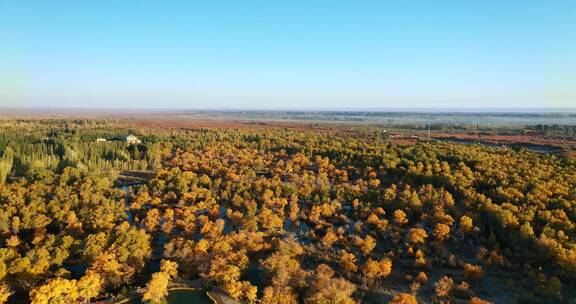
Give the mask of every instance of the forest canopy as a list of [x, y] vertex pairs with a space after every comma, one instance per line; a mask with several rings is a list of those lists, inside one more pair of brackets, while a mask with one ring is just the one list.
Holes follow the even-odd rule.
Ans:
[[[397, 144], [372, 132], [318, 132], [277, 128], [155, 129], [132, 127], [108, 120], [46, 120], [0, 120], [0, 303], [68, 303], [129, 297], [142, 290], [142, 300], [151, 303], [160, 303], [171, 286], [200, 280], [205, 289], [216, 288], [241, 302], [284, 303], [402, 303], [466, 301], [472, 303], [505, 302], [556, 303], [576, 298], [576, 161], [568, 156], [531, 152], [527, 150], [425, 141], [410, 145]], [[126, 142], [127, 135], [135, 135], [141, 142]]]

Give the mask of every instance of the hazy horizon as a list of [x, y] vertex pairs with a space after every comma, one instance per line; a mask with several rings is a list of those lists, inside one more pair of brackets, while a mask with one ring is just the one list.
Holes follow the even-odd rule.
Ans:
[[108, 107], [88, 106], [84, 107], [62, 106], [30, 106], [26, 107], [18, 106], [0, 106], [0, 108], [9, 111], [28, 111], [32, 112], [39, 111], [71, 111], [86, 112], [90, 111], [115, 112], [125, 111], [144, 112], [224, 112], [240, 112], [244, 111], [251, 112], [354, 112], [411, 113], [472, 113], [487, 114], [510, 113], [525, 113], [529, 114], [548, 113], [576, 113], [576, 107], [562, 107], [550, 108], [528, 107], [463, 107], [459, 108], [453, 107], [438, 107], [434, 108], [418, 107], [310, 107], [252, 107], [177, 107], [127, 107], [123, 106], [113, 107]]

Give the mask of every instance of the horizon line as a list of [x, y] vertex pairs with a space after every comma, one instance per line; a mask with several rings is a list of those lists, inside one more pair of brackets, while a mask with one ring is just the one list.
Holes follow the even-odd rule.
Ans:
[[227, 112], [300, 112], [308, 113], [317, 112], [332, 112], [336, 113], [349, 112], [373, 112], [392, 113], [396, 112], [415, 113], [423, 112], [428, 113], [532, 113], [569, 113], [576, 112], [576, 107], [243, 107], [239, 106], [233, 107], [139, 107], [120, 106], [118, 107], [78, 106], [4, 106], [0, 105], [0, 109], [18, 111], [28, 111], [35, 112], [40, 110], [53, 112], [58, 110], [79, 112], [90, 111], [113, 112], [123, 111], [138, 112], [218, 112], [226, 113]]

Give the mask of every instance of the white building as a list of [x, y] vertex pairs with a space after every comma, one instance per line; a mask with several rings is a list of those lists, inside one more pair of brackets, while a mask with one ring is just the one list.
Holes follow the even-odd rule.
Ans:
[[142, 141], [135, 136], [133, 135], [129, 135], [125, 137], [125, 140], [127, 144], [140, 144], [141, 142]]

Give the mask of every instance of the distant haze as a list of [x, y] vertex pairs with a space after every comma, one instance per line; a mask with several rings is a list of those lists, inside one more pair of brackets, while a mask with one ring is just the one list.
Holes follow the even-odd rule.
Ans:
[[37, 1], [3, 0], [0, 4], [0, 107], [143, 109], [349, 110], [382, 111], [399, 109], [413, 111], [565, 111], [576, 106], [576, 0], [546, 1], [327, 1], [232, 1]]
[[186, 122], [203, 121], [266, 122], [337, 123], [362, 124], [377, 125], [384, 127], [403, 125], [417, 125], [480, 126], [484, 127], [498, 126], [557, 125], [574, 125], [576, 121], [576, 109], [556, 109], [552, 111], [539, 109], [524, 110], [514, 109], [494, 110], [488, 109], [431, 109], [361, 110], [317, 110], [313, 111], [293, 110], [202, 110], [180, 109], [148, 109], [126, 108], [119, 109], [87, 108], [51, 108], [29, 107], [27, 108], [3, 108], [0, 112], [0, 119], [5, 118], [110, 118], [130, 121], [136, 120]]

